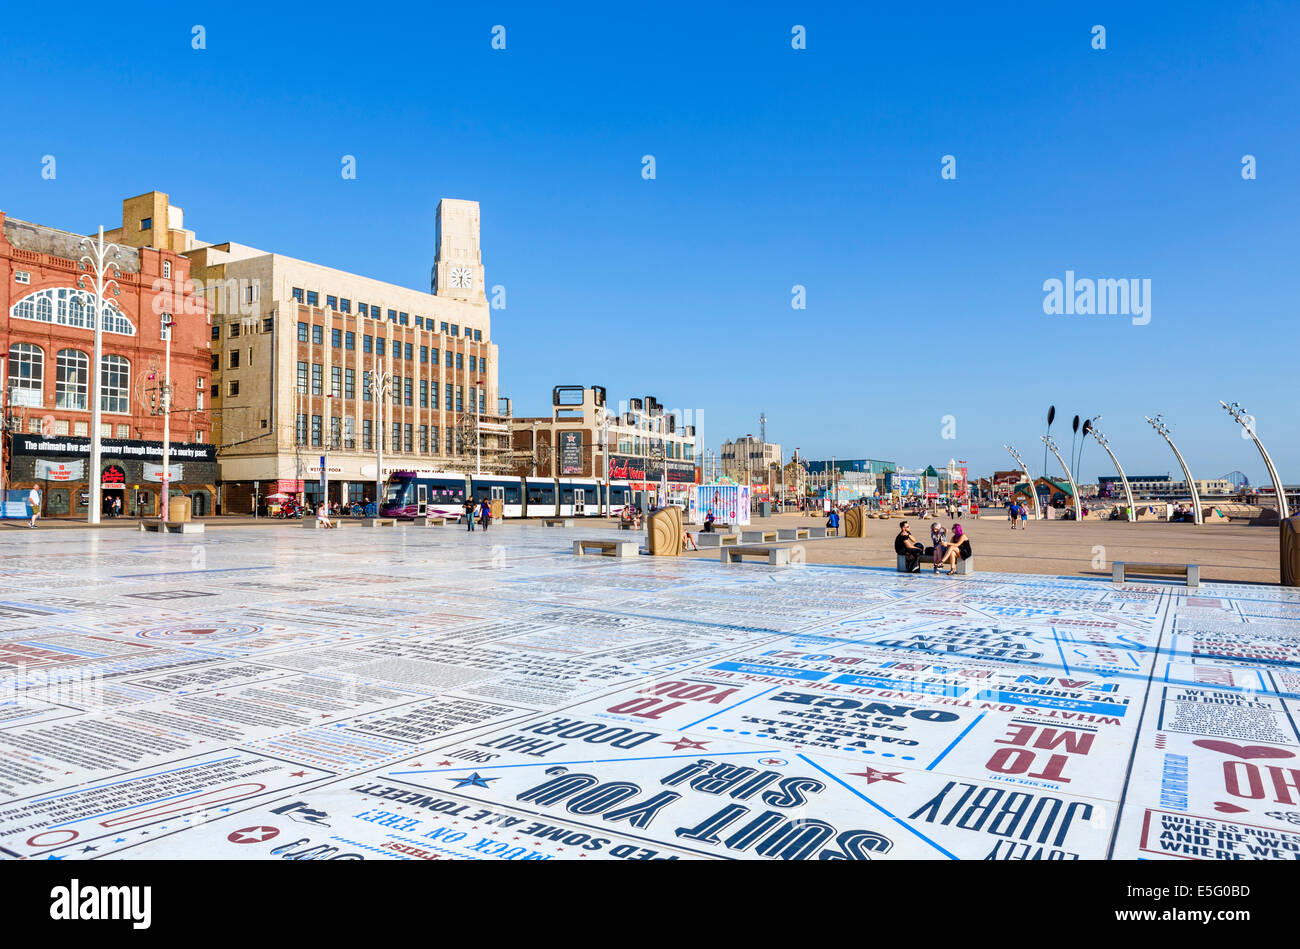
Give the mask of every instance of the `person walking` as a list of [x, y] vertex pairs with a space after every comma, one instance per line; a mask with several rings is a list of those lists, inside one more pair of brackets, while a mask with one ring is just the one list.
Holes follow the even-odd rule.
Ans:
[[1019, 506], [1019, 510], [1021, 529], [1026, 531], [1027, 527], [1027, 506], [1023, 502]]
[[37, 520], [41, 512], [41, 492], [39, 486], [33, 486], [29, 492], [28, 498], [28, 502], [31, 512], [29, 522], [29, 528], [35, 529]]
[[467, 525], [467, 530], [471, 532], [475, 531], [475, 520], [476, 506], [472, 498], [467, 497], [462, 505], [463, 515]]
[[490, 503], [488, 499], [484, 498], [481, 503], [479, 512], [482, 526], [485, 532], [490, 526], [492, 515]]

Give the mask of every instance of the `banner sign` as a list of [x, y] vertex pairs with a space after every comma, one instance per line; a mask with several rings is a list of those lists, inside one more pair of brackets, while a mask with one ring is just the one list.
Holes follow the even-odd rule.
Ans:
[[750, 521], [751, 490], [749, 486], [718, 484], [693, 486], [689, 491], [688, 510], [688, 518], [692, 524], [703, 524], [708, 513], [712, 512], [715, 520], [734, 525], [748, 525]]
[[85, 476], [85, 462], [81, 461], [61, 462], [55, 462], [44, 460], [37, 460], [35, 464], [34, 475], [36, 479], [40, 479], [58, 482], [68, 482], [80, 480]]
[[[660, 481], [663, 476], [663, 469], [655, 462], [641, 457], [615, 454], [609, 455], [608, 477], [612, 480], [647, 481]], [[696, 470], [693, 463], [673, 460], [666, 460], [667, 475], [666, 480], [674, 484], [694, 484], [696, 479]]]
[[[143, 481], [162, 483], [162, 465], [146, 462], [143, 465]], [[171, 464], [169, 468], [169, 480], [173, 485], [183, 480], [183, 466], [179, 464]]]
[[581, 475], [583, 466], [582, 462], [583, 450], [583, 433], [579, 431], [567, 431], [559, 433], [560, 443], [560, 475]]
[[[90, 440], [86, 438], [59, 436], [49, 437], [18, 433], [13, 436], [13, 452], [14, 456], [27, 455], [43, 456], [74, 455], [90, 456]], [[102, 438], [101, 442], [103, 455], [120, 458], [162, 460], [162, 445], [160, 441], [148, 441], [124, 439]], [[198, 462], [216, 462], [216, 446], [209, 443], [192, 443], [174, 442], [170, 444], [169, 458]]]
[[101, 488], [121, 489], [125, 487], [126, 481], [126, 477], [124, 469], [120, 466], [115, 464], [111, 464], [104, 467], [101, 476]]

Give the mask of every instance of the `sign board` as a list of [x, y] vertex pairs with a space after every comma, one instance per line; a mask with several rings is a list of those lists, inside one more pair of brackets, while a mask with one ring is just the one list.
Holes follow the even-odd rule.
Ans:
[[83, 479], [85, 475], [85, 461], [58, 462], [39, 459], [35, 462], [34, 471], [35, 478], [57, 482], [69, 482]]
[[[17, 433], [13, 437], [13, 455], [57, 456], [61, 455], [90, 456], [90, 439], [82, 437], [51, 436]], [[148, 441], [128, 439], [104, 438], [102, 442], [103, 455], [120, 458], [162, 460], [162, 445], [160, 441]], [[174, 442], [169, 445], [169, 459], [197, 462], [216, 462], [215, 445], [208, 443], [194, 443]]]
[[559, 433], [560, 445], [560, 474], [565, 476], [574, 475], [581, 475], [583, 471], [583, 433], [579, 431], [565, 431]]
[[[143, 481], [162, 483], [162, 464], [146, 462], [143, 465]], [[183, 466], [179, 464], [171, 464], [169, 468], [169, 482], [174, 483], [183, 481]]]
[[101, 488], [114, 489], [124, 489], [126, 482], [126, 475], [124, 469], [119, 465], [111, 464], [104, 467], [101, 474]]
[[748, 525], [750, 521], [751, 494], [749, 486], [729, 484], [695, 485], [689, 489], [688, 506], [688, 520], [694, 524], [703, 524], [708, 513], [712, 512], [716, 521], [736, 525]]

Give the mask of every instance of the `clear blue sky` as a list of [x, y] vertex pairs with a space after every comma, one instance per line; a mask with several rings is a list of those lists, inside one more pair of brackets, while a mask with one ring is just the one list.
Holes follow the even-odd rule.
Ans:
[[[1008, 440], [1040, 467], [1045, 409], [1054, 402], [1067, 452], [1070, 416], [1096, 414], [1129, 473], [1177, 471], [1173, 457], [1141, 417], [1163, 410], [1197, 478], [1241, 469], [1259, 483], [1264, 467], [1216, 400], [1243, 401], [1287, 482], [1300, 482], [1295, 403], [1297, 200], [1300, 196], [1300, 5], [1283, 3], [1016, 3], [992, 11], [975, 4], [754, 4], [716, 9], [662, 2], [641, 6], [498, 4], [487, 7], [313, 5], [300, 11], [135, 4], [108, 20], [14, 5], [0, 35], [8, 132], [0, 157], [0, 206], [12, 216], [74, 230], [119, 223], [121, 198], [156, 188], [169, 193], [204, 241], [233, 240], [426, 290], [433, 251], [434, 207], [442, 195], [481, 201], [486, 283], [506, 286], [508, 308], [492, 313], [503, 387], [521, 413], [545, 412], [554, 384], [605, 384], [613, 399], [652, 393], [669, 407], [702, 411], [703, 448], [757, 429], [765, 410], [769, 437], [808, 456], [873, 457], [920, 465], [964, 458], [975, 473], [1008, 466]], [[1151, 323], [1135, 327], [1127, 317], [1044, 315], [1042, 283], [1070, 269], [1080, 277], [1152, 279]], [[1085, 480], [1109, 472], [1095, 444], [1083, 460]], [[342, 155], [357, 156], [357, 180], [340, 178]], [[792, 25], [807, 27], [807, 50], [791, 50]], [[1242, 180], [1242, 155], [1257, 156], [1258, 179]], [[207, 28], [207, 50], [190, 49], [193, 24]], [[57, 179], [41, 180], [43, 155], [57, 156]], [[792, 285], [807, 287], [807, 309], [791, 309]], [[490, 48], [493, 25], [506, 26], [507, 50]], [[1107, 50], [1091, 49], [1093, 24], [1105, 25]], [[940, 178], [943, 155], [956, 156], [957, 179]], [[642, 180], [642, 155], [655, 155], [657, 179]], [[941, 438], [942, 416], [955, 416], [957, 439]]]

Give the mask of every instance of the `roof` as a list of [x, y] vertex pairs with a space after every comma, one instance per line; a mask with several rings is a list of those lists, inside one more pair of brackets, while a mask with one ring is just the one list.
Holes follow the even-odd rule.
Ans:
[[[73, 261], [78, 261], [87, 252], [81, 241], [87, 240], [86, 236], [7, 217], [4, 223], [4, 236], [15, 249], [45, 254]], [[136, 273], [140, 272], [140, 254], [137, 249], [119, 245], [117, 258], [113, 258], [123, 272]]]

